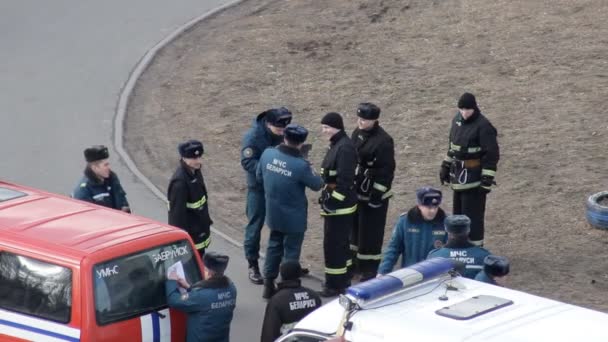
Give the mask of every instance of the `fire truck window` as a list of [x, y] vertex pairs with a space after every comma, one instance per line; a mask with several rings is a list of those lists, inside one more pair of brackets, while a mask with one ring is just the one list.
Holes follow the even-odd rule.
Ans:
[[177, 242], [130, 254], [95, 265], [93, 270], [96, 317], [99, 326], [143, 315], [166, 307], [165, 285], [167, 268], [181, 261], [186, 278], [191, 284], [203, 279], [191, 246], [185, 239]]
[[70, 322], [72, 282], [72, 271], [68, 268], [27, 257], [7, 252], [0, 252], [0, 308], [62, 323]]

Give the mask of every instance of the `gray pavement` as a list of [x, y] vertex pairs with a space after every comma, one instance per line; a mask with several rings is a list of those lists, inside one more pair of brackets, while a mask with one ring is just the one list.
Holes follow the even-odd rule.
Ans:
[[[16, 1], [0, 0], [0, 153], [0, 179], [67, 195], [78, 182], [84, 166], [82, 151], [84, 147], [94, 144], [112, 145], [114, 115], [120, 90], [140, 58], [154, 45], [189, 20], [226, 2], [219, 0], [128, 0], [84, 1], [66, 0], [44, 1], [22, 0]], [[241, 250], [215, 235], [211, 249], [228, 253], [231, 258], [228, 272], [235, 282], [239, 291], [236, 312], [232, 327], [232, 341], [255, 341], [259, 335], [264, 308], [261, 296], [262, 287], [249, 284], [246, 278], [246, 269]], [[162, 221], [166, 221], [166, 206], [127, 169], [114, 152], [111, 158], [112, 166], [121, 179], [135, 213]], [[318, 282], [314, 281], [311, 286], [318, 287]]]

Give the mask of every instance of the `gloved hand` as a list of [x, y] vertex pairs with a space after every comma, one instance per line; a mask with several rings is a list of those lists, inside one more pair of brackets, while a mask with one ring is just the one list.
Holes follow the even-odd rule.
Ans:
[[328, 196], [321, 205], [323, 210], [327, 213], [335, 213], [336, 209], [338, 208], [339, 202], [338, 200], [330, 196]]
[[312, 148], [312, 144], [303, 144], [300, 149], [300, 152], [302, 156], [304, 159], [308, 159], [309, 153], [310, 152]]
[[491, 191], [491, 187], [494, 183], [495, 185], [494, 178], [494, 177], [486, 175], [482, 175], [481, 180], [481, 185], [480, 189], [486, 193], [492, 192]]
[[383, 205], [382, 198], [383, 193], [373, 190], [371, 191], [370, 195], [370, 199], [368, 203], [368, 206], [372, 208], [378, 208], [382, 206]]
[[444, 185], [445, 183], [449, 184], [450, 182], [450, 171], [451, 163], [447, 161], [444, 160], [441, 165], [440, 170], [439, 176], [441, 184]]

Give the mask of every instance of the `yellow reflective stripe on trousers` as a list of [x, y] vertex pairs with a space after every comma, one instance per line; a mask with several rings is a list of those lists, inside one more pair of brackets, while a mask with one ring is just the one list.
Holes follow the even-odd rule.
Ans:
[[482, 169], [482, 173], [480, 174], [485, 175], [495, 177], [496, 173], [496, 171], [488, 169]]
[[331, 268], [325, 267], [325, 272], [326, 274], [335, 275], [339, 275], [346, 274], [347, 272], [347, 267], [341, 268]]
[[188, 202], [186, 203], [186, 207], [190, 209], [197, 209], [203, 206], [206, 202], [206, 196], [203, 196], [199, 201], [192, 203]]
[[207, 248], [210, 244], [211, 239], [210, 235], [207, 239], [200, 243], [194, 245], [197, 250]]
[[362, 260], [381, 260], [383, 254], [369, 255], [357, 253], [357, 259]]
[[465, 184], [451, 184], [452, 189], [455, 190], [463, 190], [479, 187], [481, 183], [482, 182], [478, 181], [476, 182]]
[[387, 187], [379, 183], [374, 182], [373, 184], [373, 188], [382, 192], [385, 192], [389, 189]]
[[336, 209], [335, 211], [331, 213], [327, 213], [323, 211], [321, 212], [321, 216], [334, 216], [351, 214], [355, 212], [356, 212], [357, 207], [356, 203], [353, 207], [347, 208]]
[[333, 192], [332, 190], [331, 197], [332, 197], [340, 201], [344, 201], [345, 197], [344, 195], [334, 190]]

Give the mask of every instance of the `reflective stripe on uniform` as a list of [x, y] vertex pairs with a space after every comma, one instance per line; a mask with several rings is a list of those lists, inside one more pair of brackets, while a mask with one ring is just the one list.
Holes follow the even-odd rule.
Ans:
[[334, 190], [333, 192], [332, 190], [331, 197], [332, 197], [340, 201], [344, 201], [345, 197], [344, 195]]
[[206, 248], [210, 245], [211, 237], [209, 236], [208, 238], [201, 242], [197, 244], [195, 244], [195, 247], [197, 250]]
[[357, 259], [362, 260], [381, 260], [382, 258], [382, 254], [377, 254], [373, 255], [363, 254], [357, 253]]
[[495, 177], [496, 173], [496, 171], [488, 169], [482, 169], [482, 173], [480, 174], [490, 176], [492, 177]]
[[336, 176], [338, 174], [337, 170], [329, 170], [328, 173], [329, 176]]
[[389, 189], [387, 187], [379, 183], [374, 182], [373, 184], [373, 188], [382, 192], [385, 192]]
[[447, 155], [444, 159], [444, 161], [449, 162], [447, 163], [451, 163], [453, 162], [453, 158], [452, 158], [448, 156]]
[[352, 266], [353, 262], [352, 259], [348, 259], [346, 263], [347, 267], [348, 267]]
[[108, 197], [111, 195], [107, 192], [103, 192], [105, 193], [100, 193], [91, 197], [95, 200], [100, 200], [106, 197]]
[[331, 268], [325, 267], [325, 273], [328, 274], [333, 275], [337, 275], [346, 274], [347, 272], [347, 267], [339, 268]]
[[451, 184], [453, 190], [462, 190], [469, 189], [477, 187], [479, 187], [481, 183], [482, 182], [478, 181], [476, 182], [465, 184]]
[[455, 144], [451, 142], [450, 143], [450, 150], [456, 151], [460, 151], [461, 147], [460, 145]]
[[190, 209], [197, 209], [203, 206], [206, 202], [206, 196], [203, 196], [199, 201], [191, 203], [189, 202], [186, 203], [186, 207]]
[[321, 216], [334, 216], [351, 214], [355, 212], [356, 212], [357, 207], [356, 203], [353, 207], [347, 208], [336, 209], [334, 212], [328, 213], [327, 213], [323, 211], [321, 212]]
[[468, 153], [474, 153], [479, 152], [481, 151], [481, 147], [469, 147], [467, 150]]
[[352, 251], [356, 251], [354, 252], [358, 251], [358, 246], [356, 245], [350, 244], [350, 250]]

